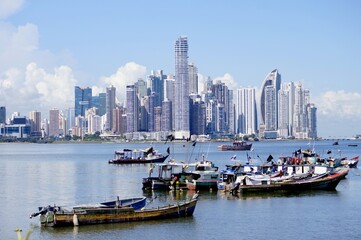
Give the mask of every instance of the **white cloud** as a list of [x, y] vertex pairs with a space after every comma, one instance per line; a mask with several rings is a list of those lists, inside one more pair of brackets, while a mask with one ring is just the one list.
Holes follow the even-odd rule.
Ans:
[[361, 119], [361, 94], [356, 92], [346, 92], [343, 90], [338, 91], [328, 91], [313, 99], [312, 102], [316, 103], [317, 110], [318, 120], [317, 118], [318, 126], [318, 135], [322, 137], [340, 138], [351, 137], [361, 133], [361, 127], [360, 123]]
[[61, 66], [54, 68], [54, 72], [47, 72], [45, 69], [38, 67], [36, 63], [32, 62], [24, 70], [14, 69], [8, 70], [0, 80], [0, 93], [5, 101], [5, 106], [9, 109], [21, 112], [22, 115], [27, 115], [27, 111], [36, 110], [43, 112], [46, 115], [49, 109], [54, 108], [65, 109], [73, 105], [74, 101], [74, 87], [77, 82], [74, 77], [71, 68], [67, 66]]
[[143, 80], [147, 72], [146, 67], [138, 64], [134, 62], [129, 62], [119, 68], [116, 73], [108, 77], [105, 77], [101, 78], [101, 82], [104, 84], [108, 85], [112, 85], [116, 88], [117, 96], [116, 96], [119, 101], [119, 102], [123, 102], [125, 98], [126, 92], [126, 86], [129, 85], [134, 84], [139, 78], [143, 78]]
[[225, 84], [230, 90], [234, 90], [234, 91], [238, 88], [238, 84], [237, 83], [231, 74], [227, 73], [226, 73], [222, 76], [214, 78], [214, 82], [219, 80], [223, 83], [225, 83]]
[[23, 0], [1, 0], [0, 3], [0, 19], [4, 19], [10, 16], [21, 8], [24, 2]]
[[352, 119], [356, 118], [361, 120], [361, 94], [356, 92], [346, 92], [342, 90], [338, 91], [329, 91], [324, 93], [319, 97], [315, 98], [316, 104], [317, 102], [318, 114], [327, 116], [331, 116], [335, 118], [348, 119]]

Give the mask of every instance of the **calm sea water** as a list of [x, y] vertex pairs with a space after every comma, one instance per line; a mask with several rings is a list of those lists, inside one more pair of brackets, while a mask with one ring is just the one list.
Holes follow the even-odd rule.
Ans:
[[[0, 144], [0, 239], [16, 239], [15, 228], [23, 228], [23, 236], [33, 225], [34, 229], [30, 239], [160, 239], [291, 239], [361, 239], [361, 170], [352, 169], [346, 179], [339, 184], [336, 191], [312, 191], [299, 194], [257, 194], [232, 196], [219, 191], [202, 192], [193, 217], [180, 219], [170, 219], [158, 221], [98, 225], [94, 226], [69, 227], [57, 229], [39, 227], [38, 218], [29, 219], [30, 214], [36, 211], [38, 206], [57, 204], [64, 205], [91, 203], [115, 199], [116, 196], [127, 197], [145, 196], [155, 198], [149, 207], [187, 199], [194, 193], [189, 191], [177, 192], [142, 191], [142, 178], [148, 175], [149, 165], [130, 165], [122, 166], [110, 165], [106, 162], [113, 157], [114, 151], [124, 148], [148, 148], [150, 143], [128, 144]], [[314, 147], [317, 152], [325, 156], [328, 149], [334, 154], [351, 157], [361, 154], [361, 141], [339, 141], [339, 146], [333, 146], [331, 141], [306, 142], [302, 141], [255, 142], [249, 155], [261, 161], [266, 159], [270, 153], [275, 158], [281, 155], [288, 155], [300, 148]], [[191, 161], [204, 155], [222, 169], [228, 164], [235, 163], [229, 160], [235, 153], [239, 161], [245, 163], [246, 152], [217, 152], [217, 143], [199, 143], [194, 147], [181, 143], [166, 145], [162, 143], [154, 143], [153, 147], [164, 153], [169, 145], [174, 158], [180, 161]], [[358, 143], [359, 147], [347, 147], [352, 143]]]

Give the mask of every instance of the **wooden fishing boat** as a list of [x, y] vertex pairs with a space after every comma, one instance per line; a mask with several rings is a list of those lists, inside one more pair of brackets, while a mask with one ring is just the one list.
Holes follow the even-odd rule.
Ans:
[[143, 190], [173, 190], [187, 188], [187, 182], [191, 175], [192, 170], [195, 168], [195, 164], [178, 163], [172, 160], [166, 163], [152, 164], [149, 171], [149, 176], [142, 179]]
[[341, 167], [336, 170], [333, 173], [329, 172], [317, 175], [313, 177], [306, 178], [299, 180], [273, 181], [266, 179], [258, 181], [252, 181], [249, 176], [245, 175], [237, 184], [233, 190], [236, 191], [246, 192], [267, 191], [291, 191], [314, 190], [334, 190], [338, 184], [349, 172], [349, 168]]
[[109, 201], [100, 203], [89, 203], [80, 205], [70, 206], [55, 206], [57, 205], [51, 206], [50, 205], [46, 206], [38, 207], [39, 212], [35, 213], [31, 215], [31, 218], [43, 213], [45, 213], [49, 211], [54, 211], [55, 209], [58, 211], [62, 210], [63, 211], [69, 211], [67, 212], [89, 208], [105, 208], [126, 207], [131, 207], [136, 210], [139, 209], [143, 208], [146, 204], [146, 197], [127, 198], [123, 199], [119, 199], [117, 196], [117, 200], [113, 201]]
[[150, 163], [161, 163], [165, 161], [169, 155], [169, 147], [167, 150], [167, 155], [162, 155], [164, 154], [159, 153], [151, 147], [144, 150], [138, 150], [124, 149], [121, 151], [115, 151], [113, 159], [108, 161], [109, 164], [131, 164]]
[[188, 180], [187, 187], [188, 189], [193, 190], [207, 189], [208, 190], [212, 189], [213, 190], [217, 190], [218, 188], [218, 184], [220, 176], [220, 174], [217, 167], [210, 161], [204, 159], [204, 157], [203, 156], [203, 160], [196, 163], [195, 170], [191, 172], [191, 174]]
[[93, 224], [116, 223], [136, 221], [142, 221], [159, 219], [183, 217], [192, 216], [195, 209], [198, 197], [198, 194], [195, 194], [190, 201], [155, 208], [145, 209], [140, 209], [136, 210], [131, 207], [110, 207], [106, 208], [100, 207], [94, 207], [75, 209], [68, 211], [61, 209], [54, 208], [53, 210], [40, 213], [40, 221], [42, 226], [50, 227], [65, 226], [73, 226]]
[[357, 168], [357, 165], [359, 161], [359, 156], [355, 156], [357, 157], [354, 157], [350, 159], [345, 159], [341, 160], [341, 164], [344, 165], [346, 165], [350, 167], [351, 168]]
[[248, 144], [247, 142], [243, 141], [234, 141], [232, 144], [232, 145], [223, 144], [218, 146], [218, 150], [225, 151], [235, 151], [250, 150], [252, 146], [252, 144]]

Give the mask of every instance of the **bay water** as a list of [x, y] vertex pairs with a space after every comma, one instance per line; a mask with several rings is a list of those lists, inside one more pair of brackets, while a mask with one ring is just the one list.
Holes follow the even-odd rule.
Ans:
[[[37, 211], [38, 206], [55, 205], [71, 205], [115, 200], [117, 196], [121, 198], [147, 196], [150, 202], [147, 207], [166, 205], [191, 198], [194, 192], [190, 191], [142, 191], [142, 178], [148, 177], [149, 164], [131, 165], [108, 165], [108, 160], [113, 158], [114, 151], [125, 148], [142, 149], [152, 146], [164, 154], [169, 146], [172, 158], [179, 162], [193, 162], [203, 156], [207, 159], [213, 161], [220, 170], [225, 169], [225, 164], [235, 164], [231, 159], [235, 154], [237, 162], [245, 164], [248, 156], [262, 164], [271, 154], [276, 161], [279, 156], [288, 156], [298, 149], [314, 148], [316, 152], [325, 157], [328, 150], [332, 151], [331, 156], [346, 156], [350, 158], [361, 154], [361, 141], [340, 140], [338, 145], [333, 145], [333, 141], [285, 141], [253, 142], [252, 151], [224, 152], [218, 151], [217, 146], [221, 143], [211, 142], [197, 143], [195, 147], [190, 143], [72, 143], [52, 144], [0, 143], [0, 239], [17, 239], [15, 229], [21, 228], [23, 237], [30, 228], [34, 229], [29, 239], [111, 239], [236, 239], [361, 239], [361, 169], [351, 169], [346, 179], [342, 180], [335, 191], [308, 191], [300, 193], [285, 193], [239, 194], [235, 196], [219, 191], [202, 191], [193, 217], [140, 222], [57, 228], [48, 228], [40, 227], [38, 218], [30, 219], [30, 214]], [[349, 144], [359, 144], [350, 148]]]

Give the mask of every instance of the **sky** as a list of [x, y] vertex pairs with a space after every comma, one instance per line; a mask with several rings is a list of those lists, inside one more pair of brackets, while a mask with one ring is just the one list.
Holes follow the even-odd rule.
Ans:
[[317, 106], [318, 136], [326, 138], [339, 138], [352, 137], [361, 132], [361, 0], [305, 0], [301, 1], [289, 0], [250, 0], [244, 1], [194, 0], [132, 0], [78, 1], [64, 0], [60, 1], [20, 0], [0, 0], [0, 105], [7, 107], [7, 115], [17, 111], [24, 116], [34, 110], [41, 111], [44, 118], [51, 108], [66, 109], [74, 106], [74, 86], [92, 87], [94, 96], [112, 83], [117, 89], [117, 100], [123, 103], [125, 96], [125, 86], [149, 75], [151, 70], [163, 70], [165, 74], [174, 74], [174, 44], [179, 36], [188, 36], [189, 61], [197, 66], [201, 81], [208, 76], [215, 80], [221, 80], [234, 90], [240, 87], [253, 87], [260, 88], [264, 79], [269, 72], [277, 68], [282, 77], [282, 82], [301, 82], [311, 93], [311, 101]]

